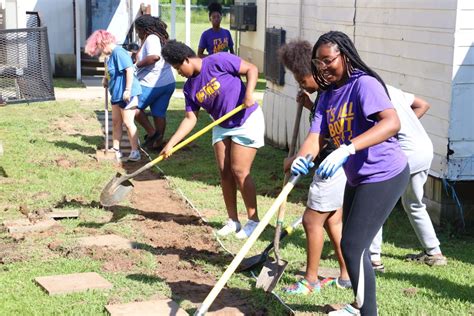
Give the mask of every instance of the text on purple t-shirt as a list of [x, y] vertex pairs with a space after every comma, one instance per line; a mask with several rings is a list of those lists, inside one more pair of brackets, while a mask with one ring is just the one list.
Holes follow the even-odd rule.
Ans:
[[199, 44], [199, 48], [203, 48], [207, 51], [209, 55], [214, 54], [220, 52], [227, 52], [231, 48], [233, 48], [234, 44], [230, 32], [226, 29], [220, 28], [219, 31], [215, 31], [211, 28], [202, 33]]
[[[310, 132], [317, 133], [330, 136], [336, 145], [349, 144], [351, 140], [377, 124], [374, 114], [393, 107], [383, 87], [374, 77], [368, 75], [361, 71], [356, 70], [342, 87], [333, 85], [321, 93], [314, 119], [311, 125]], [[391, 137], [387, 140], [363, 150], [357, 151], [355, 155], [350, 156], [344, 166], [349, 184], [353, 186], [364, 183], [373, 183], [390, 179], [399, 174], [406, 167], [407, 159], [395, 137]]]
[[[202, 65], [200, 73], [194, 77], [188, 78], [184, 86], [183, 91], [185, 98], [185, 109], [187, 112], [192, 111], [198, 111], [202, 106], [211, 116], [215, 121], [238, 106], [242, 104], [245, 94], [246, 88], [240, 77], [239, 72], [241, 60], [238, 56], [226, 53], [217, 53], [202, 59]], [[252, 107], [246, 108], [231, 117], [219, 125], [224, 128], [232, 128], [240, 126], [244, 123], [251, 113], [257, 109], [258, 105], [256, 102]]]

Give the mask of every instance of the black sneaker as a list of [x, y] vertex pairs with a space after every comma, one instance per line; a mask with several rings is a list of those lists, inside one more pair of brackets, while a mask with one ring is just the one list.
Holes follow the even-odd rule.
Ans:
[[144, 142], [143, 147], [150, 148], [152, 148], [154, 144], [160, 137], [160, 133], [157, 131], [150, 137], [147, 135], [144, 136]]

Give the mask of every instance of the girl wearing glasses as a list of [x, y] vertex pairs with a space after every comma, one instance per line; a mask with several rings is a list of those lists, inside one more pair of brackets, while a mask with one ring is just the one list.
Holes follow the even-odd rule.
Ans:
[[310, 152], [315, 157], [319, 152], [325, 136], [329, 136], [338, 148], [325, 158], [318, 168], [317, 173], [323, 178], [331, 178], [342, 166], [347, 177], [343, 203], [343, 226], [341, 244], [343, 256], [347, 266], [355, 297], [355, 303], [346, 305], [343, 309], [329, 313], [333, 315], [377, 315], [375, 277], [370, 258], [370, 244], [395, 205], [408, 183], [409, 175], [407, 159], [395, 137], [400, 128], [400, 121], [389, 97], [383, 80], [362, 61], [353, 43], [345, 33], [332, 31], [321, 36], [313, 47], [312, 56], [312, 73], [321, 91], [317, 98], [317, 107], [310, 132], [291, 166], [291, 171], [296, 174], [306, 174], [311, 166], [302, 158]]

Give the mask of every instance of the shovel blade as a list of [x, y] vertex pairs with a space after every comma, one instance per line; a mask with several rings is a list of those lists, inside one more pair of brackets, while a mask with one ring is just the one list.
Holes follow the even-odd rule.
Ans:
[[288, 262], [284, 260], [267, 260], [264, 265], [257, 279], [256, 286], [258, 288], [262, 288], [266, 292], [271, 292], [275, 287], [283, 274]]
[[115, 205], [122, 201], [133, 189], [133, 184], [127, 179], [123, 180], [121, 174], [117, 173], [107, 184], [102, 191], [100, 197], [100, 204], [106, 207]]

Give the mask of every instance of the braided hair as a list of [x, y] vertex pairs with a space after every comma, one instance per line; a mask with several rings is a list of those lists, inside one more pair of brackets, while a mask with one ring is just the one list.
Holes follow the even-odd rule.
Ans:
[[143, 30], [146, 36], [153, 34], [159, 37], [161, 45], [163, 46], [168, 42], [169, 36], [166, 30], [168, 25], [158, 17], [154, 17], [148, 14], [144, 15], [138, 17], [135, 21], [135, 27]]
[[[334, 46], [340, 52], [341, 56], [345, 62], [347, 74], [350, 76], [354, 70], [358, 69], [373, 77], [382, 84], [387, 94], [390, 98], [388, 91], [384, 82], [381, 77], [366, 64], [362, 60], [350, 38], [345, 33], [338, 31], [330, 31], [320, 36], [319, 38], [313, 47], [312, 54], [312, 58], [316, 58], [317, 49], [321, 46], [327, 44]], [[316, 82], [319, 86], [321, 90], [326, 90], [331, 84], [326, 80], [324, 78], [315, 65], [311, 62], [311, 68], [312, 74]], [[318, 103], [320, 94], [318, 94], [315, 104]], [[314, 117], [314, 107], [311, 116]]]

